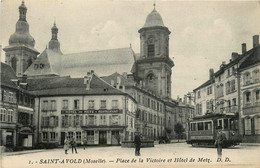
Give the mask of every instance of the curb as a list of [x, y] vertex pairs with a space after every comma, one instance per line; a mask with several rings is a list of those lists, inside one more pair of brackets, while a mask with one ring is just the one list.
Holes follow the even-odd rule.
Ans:
[[260, 146], [260, 143], [240, 143], [241, 146]]

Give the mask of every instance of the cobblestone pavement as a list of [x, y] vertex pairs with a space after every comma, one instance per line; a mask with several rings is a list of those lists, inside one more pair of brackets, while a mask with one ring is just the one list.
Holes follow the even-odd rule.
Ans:
[[153, 148], [141, 148], [141, 156], [134, 156], [134, 148], [122, 148], [118, 146], [98, 147], [89, 147], [85, 150], [79, 147], [78, 150], [78, 154], [72, 154], [70, 150], [66, 156], [63, 149], [41, 150], [34, 152], [30, 151], [26, 152], [25, 151], [12, 155], [3, 155], [1, 161], [1, 166], [4, 168], [23, 168], [60, 167], [64, 168], [69, 167], [118, 167], [187, 167], [248, 167], [260, 167], [260, 146], [253, 146], [241, 145], [223, 150], [222, 162], [217, 162], [217, 152], [216, 148], [205, 148], [191, 147], [190, 145], [183, 143], [174, 143], [170, 144], [163, 144], [157, 145]]

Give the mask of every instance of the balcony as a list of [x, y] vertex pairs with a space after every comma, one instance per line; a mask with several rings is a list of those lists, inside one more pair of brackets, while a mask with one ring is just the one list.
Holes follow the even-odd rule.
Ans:
[[232, 106], [230, 107], [226, 107], [225, 110], [226, 113], [234, 113], [238, 112], [238, 107], [236, 106]]

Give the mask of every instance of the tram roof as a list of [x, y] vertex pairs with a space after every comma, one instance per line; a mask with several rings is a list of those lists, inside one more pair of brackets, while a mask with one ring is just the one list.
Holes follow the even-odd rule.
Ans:
[[196, 120], [200, 119], [213, 118], [228, 117], [233, 117], [237, 115], [238, 114], [230, 113], [211, 113], [209, 114], [198, 116], [193, 117], [191, 120]]

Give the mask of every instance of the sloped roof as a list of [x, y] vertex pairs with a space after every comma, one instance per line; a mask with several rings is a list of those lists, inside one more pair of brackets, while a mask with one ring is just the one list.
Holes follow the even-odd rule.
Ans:
[[76, 95], [117, 95], [126, 94], [111, 86], [95, 74], [93, 74], [90, 84], [90, 88], [88, 91], [86, 88], [86, 84], [84, 84], [84, 78], [80, 78], [60, 77], [45, 78], [37, 79], [28, 79], [27, 81], [29, 90], [33, 93], [40, 96], [49, 96]]
[[195, 91], [199, 89], [203, 88], [215, 82], [211, 81], [213, 80], [209, 80], [207, 81], [198, 87], [193, 90]]
[[108, 76], [103, 77], [102, 79], [106, 81], [107, 83], [111, 84], [112, 79], [113, 80], [115, 85], [116, 85], [117, 81], [117, 77], [120, 77], [121, 79], [121, 85], [128, 86], [135, 86], [135, 82], [131, 80], [126, 78], [122, 75], [117, 72], [114, 73]]
[[13, 82], [12, 83], [11, 79], [17, 79], [16, 74], [11, 66], [2, 62], [1, 63], [1, 77], [0, 82], [1, 80], [1, 85], [4, 86], [13, 88], [17, 89], [17, 85]]
[[250, 53], [249, 58], [248, 56], [240, 66], [239, 69], [241, 70], [243, 69], [259, 63], [260, 63], [260, 44], [258, 47], [254, 48], [253, 52]]
[[100, 76], [106, 76], [111, 74], [115, 72], [124, 72], [131, 73], [132, 68], [135, 61], [135, 54], [132, 48], [120, 48], [118, 49], [112, 49], [97, 51], [92, 51], [79, 53], [65, 54], [62, 57], [61, 63], [62, 67], [61, 76], [65, 76], [69, 75], [73, 77], [82, 77], [86, 75], [86, 72], [93, 70]]
[[56, 74], [56, 75], [60, 74], [61, 58], [62, 54], [58, 52], [56, 52], [50, 49], [46, 48], [40, 55], [30, 66], [25, 72], [28, 76], [32, 76], [47, 75], [51, 75]]

